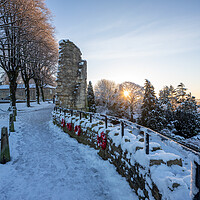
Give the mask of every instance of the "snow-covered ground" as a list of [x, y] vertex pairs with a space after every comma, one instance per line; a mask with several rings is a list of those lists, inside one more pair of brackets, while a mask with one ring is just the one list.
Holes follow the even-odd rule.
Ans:
[[[97, 151], [89, 147], [79, 143], [74, 139], [70, 137], [52, 124], [51, 113], [54, 104], [48, 103], [43, 103], [40, 105], [33, 103], [31, 108], [26, 108], [25, 103], [17, 105], [18, 113], [15, 128], [16, 132], [12, 133], [9, 138], [10, 145], [11, 161], [4, 165], [0, 165], [0, 200], [13, 200], [20, 199], [24, 200], [38, 199], [42, 200], [51, 199], [55, 200], [59, 199], [82, 200], [107, 200], [130, 200], [135, 200], [139, 198], [129, 186], [125, 179], [120, 176], [116, 171], [114, 166], [103, 160], [97, 155]], [[8, 126], [8, 104], [0, 104], [0, 127], [4, 126]]]

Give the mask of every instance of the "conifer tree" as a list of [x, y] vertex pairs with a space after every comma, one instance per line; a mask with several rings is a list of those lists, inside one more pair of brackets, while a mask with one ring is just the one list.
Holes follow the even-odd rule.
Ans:
[[93, 88], [92, 83], [93, 82], [89, 81], [87, 93], [87, 98], [89, 110], [89, 112], [96, 112], [96, 108], [95, 99]]
[[166, 86], [160, 91], [159, 95], [160, 95], [159, 99], [162, 105], [165, 107], [163, 116], [165, 116], [167, 124], [166, 128], [173, 133], [184, 137], [187, 138], [191, 137], [197, 134], [200, 130], [200, 122], [197, 110], [197, 105], [195, 99], [195, 97], [193, 97], [189, 94], [186, 93], [187, 89], [186, 89], [184, 84], [180, 83], [175, 90], [172, 86], [168, 87]]
[[155, 111], [155, 115], [154, 117], [156, 122], [155, 125], [154, 130], [159, 131], [163, 130], [166, 126], [168, 121], [165, 114], [165, 110], [164, 110], [163, 106], [160, 101], [156, 98]]
[[167, 108], [170, 108], [171, 111], [174, 111], [176, 108], [177, 99], [176, 94], [176, 90], [171, 84], [169, 88], [169, 93], [170, 107]]
[[182, 83], [181, 83], [177, 86], [176, 90], [176, 94], [177, 102], [180, 103], [184, 101], [185, 100], [187, 88], [184, 87], [186, 86]]
[[170, 87], [166, 86], [161, 90], [160, 89], [159, 95], [159, 99], [161, 103], [166, 104], [169, 102], [169, 88]]
[[175, 110], [177, 101], [176, 100], [176, 91], [172, 85], [169, 86], [171, 87], [165, 86], [161, 91], [160, 89], [159, 96], [159, 100], [162, 105], [169, 111], [171, 111]]
[[177, 106], [176, 95], [176, 91], [172, 85], [169, 86], [171, 87], [165, 86], [161, 91], [160, 89], [159, 96], [159, 100], [164, 111], [163, 115], [165, 118], [166, 127], [164, 127], [166, 131], [166, 128], [171, 131], [172, 130], [174, 129], [173, 121], [175, 120], [174, 117], [174, 112]]
[[174, 126], [176, 130], [174, 133], [182, 136], [186, 138], [189, 138], [196, 135], [200, 130], [200, 122], [197, 110], [197, 105], [194, 97], [191, 96], [191, 94], [188, 94], [184, 101], [182, 98], [182, 104], [181, 102], [174, 113], [175, 117]]
[[156, 97], [155, 94], [154, 88], [150, 81], [146, 80], [145, 85], [144, 87], [145, 91], [143, 102], [141, 109], [141, 116], [139, 120], [139, 123], [144, 126], [152, 129], [156, 131], [159, 131], [163, 129], [165, 121], [166, 121], [164, 115], [163, 116], [164, 111], [161, 105], [161, 104]]

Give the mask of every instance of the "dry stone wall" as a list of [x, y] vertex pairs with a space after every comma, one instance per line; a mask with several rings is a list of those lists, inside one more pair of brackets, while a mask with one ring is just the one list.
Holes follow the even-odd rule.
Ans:
[[[182, 181], [175, 178], [174, 169], [185, 170], [182, 166], [182, 159], [177, 155], [164, 152], [159, 144], [155, 142], [150, 142], [150, 151], [153, 152], [145, 156], [144, 147], [144, 138], [140, 135], [136, 136], [130, 131], [126, 131], [123, 139], [120, 134], [120, 128], [108, 123], [108, 129], [105, 129], [105, 125], [103, 121], [94, 119], [91, 123], [88, 115], [80, 119], [79, 113], [75, 114], [64, 113], [59, 111], [53, 111], [53, 123], [62, 128], [64, 132], [68, 133], [71, 137], [76, 138], [78, 142], [91, 146], [92, 148], [99, 149], [99, 155], [104, 159], [115, 165], [118, 172], [128, 181], [130, 186], [135, 190], [140, 199], [144, 200], [149, 199], [154, 199], [158, 200], [165, 199], [175, 199], [178, 191], [181, 191], [185, 199], [189, 199], [189, 187]], [[106, 149], [99, 148], [97, 141], [97, 137], [103, 130], [106, 135], [107, 140]], [[74, 132], [76, 126], [81, 126], [81, 132], [79, 136]], [[161, 169], [163, 169], [163, 167], [168, 175], [163, 177]], [[67, 126], [67, 124], [71, 124], [71, 131]], [[64, 126], [62, 126], [62, 122], [66, 122]]]
[[86, 100], [87, 98], [86, 94], [87, 82], [87, 62], [81, 58], [81, 52], [79, 48], [72, 42], [68, 40], [61, 40], [59, 43], [59, 59], [57, 77], [57, 84], [56, 93], [57, 97], [56, 104], [62, 107], [73, 109], [84, 110], [86, 109], [86, 104], [87, 104]]

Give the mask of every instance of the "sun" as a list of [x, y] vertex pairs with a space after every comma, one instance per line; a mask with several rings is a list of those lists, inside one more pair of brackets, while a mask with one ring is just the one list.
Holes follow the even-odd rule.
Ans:
[[127, 97], [129, 96], [129, 91], [125, 90], [124, 91], [124, 96]]

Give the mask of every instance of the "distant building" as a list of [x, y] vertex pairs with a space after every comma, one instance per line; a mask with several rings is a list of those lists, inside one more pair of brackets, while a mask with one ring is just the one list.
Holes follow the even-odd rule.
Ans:
[[[44, 97], [46, 100], [49, 99], [53, 99], [53, 97], [55, 94], [55, 87], [48, 85], [47, 84], [44, 88]], [[9, 93], [10, 95], [9, 89], [9, 85], [0, 85], [0, 100], [9, 100]], [[17, 85], [16, 98], [18, 100], [26, 100], [25, 92], [25, 88], [24, 84], [19, 84]], [[30, 100], [36, 100], [36, 95], [35, 84], [30, 84]]]

